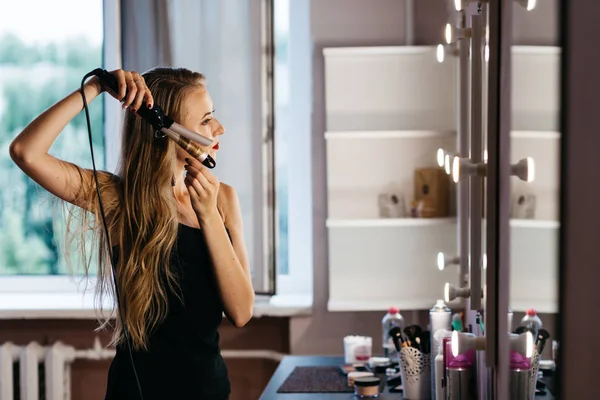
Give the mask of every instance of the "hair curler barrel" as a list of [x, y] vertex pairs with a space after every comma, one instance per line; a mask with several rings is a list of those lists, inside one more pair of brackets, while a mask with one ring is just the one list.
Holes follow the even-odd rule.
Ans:
[[[216, 165], [215, 160], [205, 151], [199, 146], [212, 146], [213, 140], [190, 130], [175, 122], [170, 117], [166, 115], [158, 105], [154, 104], [152, 108], [141, 107], [136, 113], [154, 127], [156, 137], [162, 137], [167, 136], [178, 144], [182, 148], [208, 168], [213, 169]], [[118, 94], [118, 83], [117, 78], [105, 70], [100, 68], [93, 71], [93, 74], [98, 77], [102, 84], [113, 92]], [[159, 131], [163, 135], [158, 135]]]

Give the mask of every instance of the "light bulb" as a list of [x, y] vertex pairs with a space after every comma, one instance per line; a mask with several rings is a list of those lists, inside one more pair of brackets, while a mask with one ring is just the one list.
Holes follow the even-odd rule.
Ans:
[[486, 44], [484, 50], [484, 54], [485, 62], [489, 62], [489, 46], [490, 45]]
[[438, 62], [441, 63], [444, 61], [445, 55], [445, 50], [443, 45], [441, 44], [440, 43], [437, 47], [437, 51], [436, 53]]
[[460, 264], [460, 260], [459, 257], [455, 257], [449, 258], [447, 259], [443, 252], [439, 252], [437, 256], [437, 266], [440, 271], [442, 271], [447, 267], [451, 265], [456, 265]]
[[527, 358], [531, 358], [533, 354], [534, 343], [534, 339], [532, 333], [528, 331], [518, 334], [509, 334], [510, 346], [511, 350], [515, 351], [523, 355]]
[[535, 178], [535, 163], [533, 159], [534, 158], [528, 157], [526, 158], [527, 162], [527, 172], [528, 170], [527, 177], [527, 182], [533, 182]]
[[444, 159], [444, 165], [446, 174], [449, 175], [451, 174], [451, 166], [450, 155], [448, 154], [447, 153]]
[[457, 183], [465, 177], [470, 176], [485, 176], [487, 172], [487, 168], [486, 164], [482, 163], [478, 163], [476, 164], [470, 161], [470, 159], [465, 159], [455, 156], [452, 162], [452, 177], [454, 182]]
[[482, 256], [482, 267], [485, 271], [487, 268], [487, 255], [485, 252]]
[[452, 27], [450, 23], [448, 23], [446, 24], [445, 33], [445, 39], [447, 44], [450, 44], [452, 41]]
[[476, 336], [472, 333], [464, 333], [456, 330], [452, 332], [451, 341], [452, 356], [456, 357], [472, 349], [479, 350], [485, 350], [485, 336]]
[[437, 152], [437, 162], [439, 167], [443, 167], [444, 165], [445, 155], [445, 151], [441, 148], [439, 148]]
[[454, 3], [456, 11], [460, 11], [462, 8], [462, 1], [460, 0], [455, 0]]
[[460, 178], [460, 159], [457, 155], [453, 158], [452, 165], [452, 176], [453, 180], [455, 183], [459, 182]]
[[444, 289], [444, 299], [446, 303], [452, 301], [458, 297], [462, 298], [466, 298], [470, 297], [470, 288], [467, 287], [463, 288], [459, 288], [449, 283], [446, 283]]
[[511, 175], [516, 176], [520, 179], [524, 181], [529, 183], [534, 181], [535, 177], [535, 163], [532, 157], [528, 157], [518, 161], [516, 164], [511, 165]]

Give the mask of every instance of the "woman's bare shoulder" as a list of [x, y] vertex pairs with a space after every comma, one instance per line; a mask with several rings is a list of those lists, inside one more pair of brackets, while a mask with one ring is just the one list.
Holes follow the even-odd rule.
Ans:
[[237, 193], [233, 187], [225, 183], [221, 182], [219, 186], [219, 190], [217, 200], [217, 206], [222, 217], [225, 223], [227, 223], [228, 218], [235, 217], [240, 213], [239, 202], [238, 198]]

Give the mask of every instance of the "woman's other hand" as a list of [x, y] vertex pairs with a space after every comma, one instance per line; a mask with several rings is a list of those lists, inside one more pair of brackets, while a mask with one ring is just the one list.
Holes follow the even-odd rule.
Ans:
[[218, 213], [217, 204], [217, 199], [220, 183], [216, 177], [209, 170], [196, 159], [190, 157], [186, 159], [186, 176], [184, 182], [188, 190], [190, 197], [192, 206], [200, 223], [204, 220]]

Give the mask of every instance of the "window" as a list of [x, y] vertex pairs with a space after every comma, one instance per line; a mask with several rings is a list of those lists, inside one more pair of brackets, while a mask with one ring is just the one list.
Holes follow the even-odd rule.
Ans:
[[288, 193], [288, 169], [289, 153], [288, 134], [290, 126], [290, 92], [289, 69], [290, 56], [289, 51], [290, 21], [289, 0], [274, 0], [274, 34], [275, 56], [274, 67], [275, 71], [274, 78], [275, 117], [275, 159], [276, 181], [276, 198], [277, 208], [276, 223], [277, 241], [276, 258], [278, 274], [289, 275], [288, 228], [288, 216], [289, 212]]
[[310, 2], [286, 0], [274, 0], [274, 33], [275, 55], [274, 69], [275, 127], [275, 162], [277, 214], [276, 235], [278, 272], [277, 283], [278, 294], [303, 295], [312, 293], [313, 254], [312, 249], [313, 216], [312, 157], [311, 151], [312, 123], [312, 45], [310, 35]]
[[[23, 0], [16, 2], [6, 2], [0, 15], [0, 144], [4, 150], [0, 154], [0, 275], [60, 275], [65, 273], [65, 264], [62, 256], [64, 220], [55, 217], [61, 215], [59, 206], [51, 196], [23, 173], [10, 159], [8, 147], [13, 138], [34, 118], [51, 105], [78, 87], [82, 78], [86, 73], [103, 64], [103, 0], [96, 0], [83, 2], [76, 0]], [[85, 116], [82, 112], [65, 129], [57, 139], [50, 152], [55, 156], [74, 162], [83, 167], [91, 167]], [[105, 168], [103, 108], [103, 101], [94, 101], [89, 108], [92, 126], [97, 169]]]

